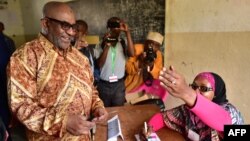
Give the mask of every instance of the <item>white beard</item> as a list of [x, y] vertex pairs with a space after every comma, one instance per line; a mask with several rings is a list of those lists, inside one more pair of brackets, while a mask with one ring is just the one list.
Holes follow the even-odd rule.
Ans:
[[41, 28], [41, 33], [45, 35], [49, 34], [48, 33], [48, 30], [44, 28]]

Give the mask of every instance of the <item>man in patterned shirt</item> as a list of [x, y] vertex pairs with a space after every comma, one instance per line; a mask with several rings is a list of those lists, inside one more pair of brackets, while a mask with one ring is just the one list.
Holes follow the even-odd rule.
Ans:
[[[76, 31], [75, 16], [72, 9], [66, 4], [61, 2], [48, 2], [43, 8], [43, 17], [41, 23], [42, 30], [37, 39], [27, 43], [20, 48], [12, 55], [8, 68], [8, 90], [9, 102], [13, 114], [26, 128], [28, 139], [34, 141], [55, 141], [53, 140], [81, 141], [90, 140], [90, 130], [94, 127], [96, 122], [101, 122], [107, 120], [107, 113], [101, 100], [98, 95], [98, 93], [93, 84], [94, 80], [88, 59], [84, 56], [76, 49], [72, 47], [71, 43], [75, 35]], [[92, 121], [89, 117], [93, 117]]]

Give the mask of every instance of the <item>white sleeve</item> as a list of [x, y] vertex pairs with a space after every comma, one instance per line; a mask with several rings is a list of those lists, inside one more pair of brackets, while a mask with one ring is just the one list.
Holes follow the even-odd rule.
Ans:
[[103, 51], [103, 49], [102, 49], [100, 44], [97, 44], [94, 49], [94, 58], [98, 59]]

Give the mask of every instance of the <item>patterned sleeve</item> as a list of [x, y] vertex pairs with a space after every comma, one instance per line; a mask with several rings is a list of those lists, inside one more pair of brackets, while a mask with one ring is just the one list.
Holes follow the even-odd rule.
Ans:
[[163, 116], [165, 124], [168, 128], [172, 129], [182, 134], [183, 133], [185, 132], [185, 128], [186, 122], [188, 116], [188, 112], [186, 111], [184, 106], [182, 105], [183, 106], [179, 106], [175, 108], [168, 110], [163, 113]]
[[231, 114], [230, 115], [230, 116], [232, 120], [232, 124], [237, 125], [245, 124], [244, 123], [244, 121], [242, 116], [239, 110], [236, 109], [232, 104], [228, 103], [224, 104], [223, 103], [222, 107]]
[[102, 101], [99, 97], [98, 92], [95, 86], [93, 89], [92, 104], [92, 109], [93, 113], [97, 108], [104, 108], [104, 105]]
[[37, 59], [38, 57], [33, 50], [24, 47], [16, 51], [11, 58], [7, 69], [8, 79], [8, 92], [9, 102], [13, 115], [15, 115], [21, 123], [23, 123], [28, 129], [38, 133], [42, 133], [50, 135], [59, 135], [62, 131], [65, 119], [65, 115], [57, 114], [57, 109], [54, 107], [46, 108], [48, 107], [43, 107], [39, 104], [37, 92], [38, 90], [36, 86], [37, 84], [36, 82], [38, 62]]

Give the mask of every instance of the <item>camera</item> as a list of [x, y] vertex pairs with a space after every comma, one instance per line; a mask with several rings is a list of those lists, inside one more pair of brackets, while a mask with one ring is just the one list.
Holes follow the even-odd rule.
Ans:
[[110, 21], [109, 23], [108, 21], [107, 27], [110, 28], [120, 28], [120, 22], [118, 21]]
[[110, 43], [114, 43], [118, 42], [118, 38], [107, 37], [105, 40], [105, 42]]
[[145, 58], [146, 62], [148, 62], [149, 63], [154, 61], [157, 56], [155, 51], [154, 53], [153, 47], [152, 46], [148, 46], [150, 47], [146, 50], [146, 57]]

